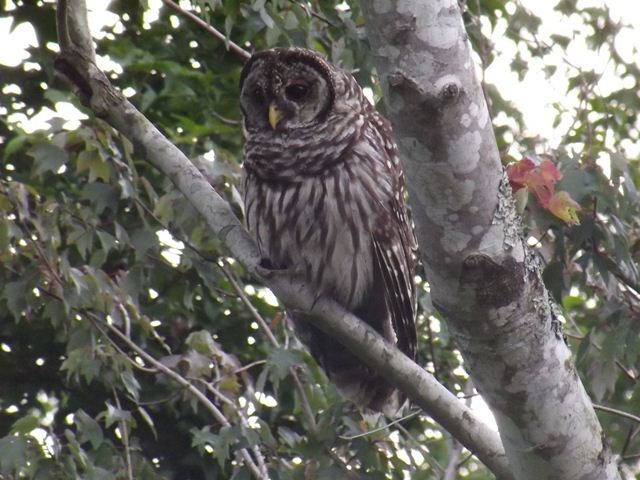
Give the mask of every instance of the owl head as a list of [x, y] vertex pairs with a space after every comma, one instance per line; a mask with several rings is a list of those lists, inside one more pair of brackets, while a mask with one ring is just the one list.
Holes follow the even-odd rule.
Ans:
[[241, 108], [245, 119], [245, 128], [248, 132], [263, 131], [272, 131], [276, 134], [310, 126], [322, 122], [331, 111], [336, 93], [336, 75], [344, 73], [323, 59], [319, 54], [310, 50], [298, 48], [278, 48], [254, 54], [244, 67], [240, 79], [241, 94], [240, 99]]

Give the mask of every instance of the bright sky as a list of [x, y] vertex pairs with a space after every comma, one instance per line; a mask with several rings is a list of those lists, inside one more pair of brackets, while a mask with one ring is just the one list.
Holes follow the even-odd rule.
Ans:
[[[568, 22], [553, 10], [554, 1], [520, 0], [521, 4], [543, 19], [538, 40], [552, 46], [553, 55], [544, 59], [530, 57], [526, 49], [522, 49], [523, 55], [528, 55], [528, 71], [521, 82], [510, 69], [510, 65], [519, 46], [503, 39], [508, 23], [503, 19], [498, 21], [496, 29], [491, 33], [488, 23], [483, 26], [485, 34], [489, 35], [496, 50], [496, 58], [485, 74], [488, 82], [496, 85], [507, 100], [511, 100], [523, 113], [528, 133], [547, 139], [551, 147], [556, 147], [573, 120], [573, 111], [578, 105], [578, 98], [566, 94], [567, 78], [576, 74], [576, 67], [586, 70], [594, 70], [601, 78], [598, 85], [599, 93], [604, 95], [622, 86], [631, 87], [635, 79], [619, 78], [609, 60], [609, 52], [606, 47], [595, 53], [587, 47], [584, 38], [589, 32], [577, 13], [571, 16]], [[624, 25], [616, 37], [615, 48], [625, 61], [640, 63], [640, 2], [625, 0], [578, 0], [578, 10], [592, 6], [607, 6], [613, 19]], [[22, 23], [12, 30], [12, 18], [0, 19], [0, 45], [11, 45], [11, 48], [0, 48], [0, 64], [16, 66], [24, 62], [24, 69], [40, 69], [37, 64], [28, 62], [27, 46], [36, 44], [36, 38], [32, 26]], [[28, 132], [47, 127], [47, 121], [56, 116], [67, 119], [66, 128], [73, 129], [84, 115], [69, 103], [57, 102], [55, 112], [49, 109], [38, 112], [17, 113], [9, 117], [10, 123], [17, 123]], [[90, 26], [93, 32], [99, 32], [104, 25], [115, 25], [118, 20], [117, 16], [106, 11], [107, 2], [103, 0], [87, 0]], [[495, 425], [491, 414], [481, 398], [474, 398], [473, 407], [486, 422]], [[554, 45], [551, 34], [561, 31], [573, 40], [566, 52]], [[155, 20], [162, 0], [149, 0], [151, 10], [145, 16], [145, 22], [150, 23]], [[100, 66], [109, 71], [119, 72], [122, 68], [103, 56], [99, 61]], [[623, 145], [628, 155], [638, 156], [640, 152], [637, 142], [629, 140]], [[561, 105], [566, 111], [559, 126], [554, 129], [552, 122], [556, 112], [556, 105]], [[557, 65], [557, 71], [551, 79], [544, 78], [543, 68], [550, 63]], [[504, 115], [498, 115], [495, 120], [498, 124], [506, 122]], [[507, 2], [507, 8], [515, 9], [514, 2]], [[8, 112], [0, 106], [0, 117]], [[47, 45], [53, 51], [57, 51], [57, 45]], [[12, 0], [7, 1], [7, 9], [12, 7]], [[517, 157], [517, 152], [510, 152]]]
[[[538, 37], [539, 41], [552, 47], [553, 54], [542, 59], [532, 57], [524, 47], [520, 51], [528, 62], [528, 71], [521, 82], [509, 67], [519, 46], [503, 39], [508, 25], [505, 19], [499, 20], [493, 33], [486, 24], [483, 32], [491, 37], [492, 43], [498, 51], [495, 60], [485, 72], [486, 81], [498, 86], [505, 99], [512, 101], [523, 113], [528, 133], [536, 134], [548, 140], [550, 147], [557, 147], [574, 118], [573, 112], [579, 102], [577, 96], [566, 95], [567, 78], [577, 75], [577, 67], [585, 71], [592, 70], [601, 77], [596, 92], [606, 95], [622, 86], [633, 87], [636, 81], [632, 78], [621, 79], [616, 73], [614, 66], [609, 60], [610, 52], [606, 46], [596, 52], [589, 48], [584, 40], [586, 34], [590, 34], [591, 27], [584, 25], [579, 13], [572, 14], [568, 21], [553, 9], [556, 1], [520, 0], [520, 4], [543, 20]], [[590, 7], [608, 7], [613, 21], [624, 25], [616, 36], [615, 48], [624, 60], [640, 65], [640, 2], [624, 0], [578, 0], [577, 11]], [[566, 51], [554, 43], [551, 36], [560, 33], [573, 39]], [[559, 126], [554, 129], [552, 122], [556, 112], [555, 104], [563, 106], [567, 110]], [[637, 142], [629, 140], [622, 143], [629, 156], [638, 156], [640, 152]], [[544, 75], [544, 67], [551, 64], [557, 67], [556, 73], [548, 80]], [[504, 116], [498, 115], [495, 122], [504, 123]], [[513, 2], [507, 2], [507, 9], [516, 7]]]

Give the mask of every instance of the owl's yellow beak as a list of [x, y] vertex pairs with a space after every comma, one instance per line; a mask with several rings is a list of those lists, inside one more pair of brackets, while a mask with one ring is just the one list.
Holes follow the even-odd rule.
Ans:
[[277, 106], [275, 102], [271, 102], [269, 106], [268, 113], [268, 121], [274, 131], [282, 118], [282, 113]]

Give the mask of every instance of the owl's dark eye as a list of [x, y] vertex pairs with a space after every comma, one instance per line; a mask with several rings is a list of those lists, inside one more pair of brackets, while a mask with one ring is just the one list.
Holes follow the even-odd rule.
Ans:
[[306, 85], [298, 84], [290, 84], [285, 89], [285, 93], [287, 98], [295, 102], [300, 102], [304, 100], [308, 95], [309, 89]]
[[262, 105], [266, 102], [266, 97], [264, 91], [260, 88], [258, 87], [253, 90], [252, 95], [254, 102], [258, 105]]

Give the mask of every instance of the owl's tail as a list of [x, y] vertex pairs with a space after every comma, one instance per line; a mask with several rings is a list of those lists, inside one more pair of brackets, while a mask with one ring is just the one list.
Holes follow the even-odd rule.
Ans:
[[342, 349], [342, 351], [333, 351], [330, 359], [321, 363], [330, 380], [334, 383], [342, 395], [354, 403], [366, 413], [375, 412], [380, 412], [390, 417], [395, 417], [399, 409], [405, 402], [406, 398], [403, 394], [390, 384], [379, 374], [365, 365], [356, 357], [346, 350], [340, 345], [336, 345], [336, 350]]
[[307, 347], [314, 358], [324, 370], [331, 382], [335, 384], [342, 396], [351, 401], [365, 413], [381, 412], [390, 417], [394, 417], [407, 398], [379, 374], [367, 366], [358, 358], [337, 341], [304, 320], [291, 318], [297, 336]]

